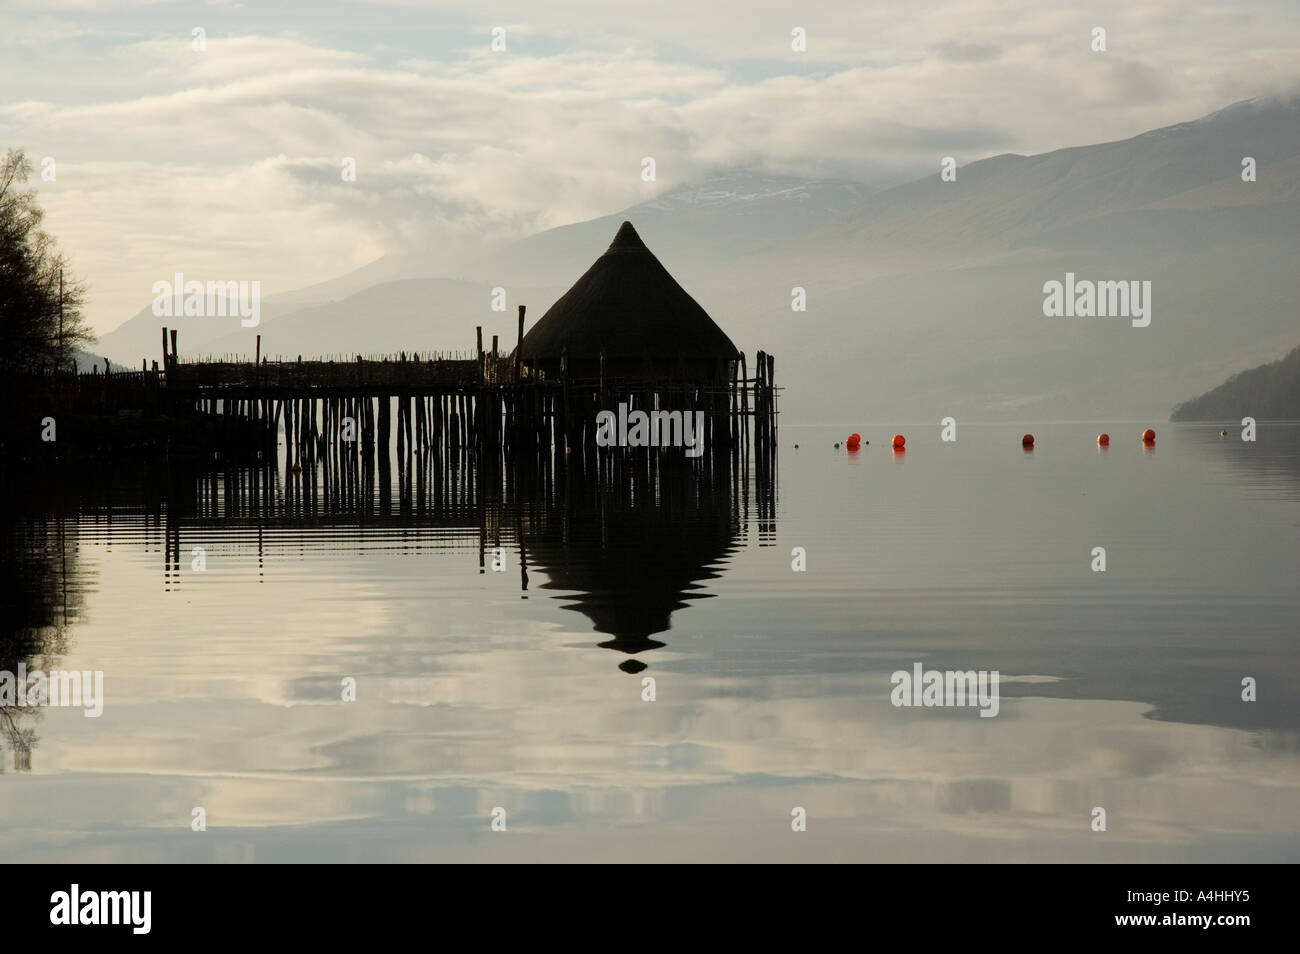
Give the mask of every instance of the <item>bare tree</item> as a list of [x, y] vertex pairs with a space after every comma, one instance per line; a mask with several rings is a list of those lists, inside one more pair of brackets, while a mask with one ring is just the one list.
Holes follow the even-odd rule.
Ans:
[[0, 162], [0, 371], [21, 372], [67, 365], [75, 348], [94, 339], [85, 324], [81, 308], [85, 301], [86, 285], [68, 276], [66, 260], [53, 238], [40, 228], [44, 213], [36, 201], [35, 190], [25, 185], [31, 173], [31, 165], [22, 150], [9, 150]]

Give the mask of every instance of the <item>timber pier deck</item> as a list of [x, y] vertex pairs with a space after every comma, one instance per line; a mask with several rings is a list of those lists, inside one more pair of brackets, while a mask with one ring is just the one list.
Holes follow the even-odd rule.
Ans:
[[494, 338], [492, 351], [477, 350], [477, 357], [459, 358], [427, 353], [332, 361], [310, 360], [234, 362], [222, 361], [182, 362], [176, 354], [176, 332], [164, 330], [164, 370], [139, 373], [158, 376], [155, 384], [163, 404], [174, 410], [191, 410], [242, 424], [238, 432], [259, 434], [263, 454], [274, 455], [280, 432], [285, 435], [286, 469], [322, 464], [344, 467], [357, 455], [362, 466], [382, 466], [395, 431], [398, 467], [419, 453], [447, 457], [460, 451], [527, 453], [596, 451], [596, 413], [625, 402], [629, 409], [703, 411], [706, 450], [747, 452], [775, 446], [777, 403], [773, 356], [758, 351], [753, 378], [748, 376], [745, 355], [732, 365], [729, 381], [719, 384], [620, 377], [570, 378], [565, 372], [548, 376], [498, 352]]

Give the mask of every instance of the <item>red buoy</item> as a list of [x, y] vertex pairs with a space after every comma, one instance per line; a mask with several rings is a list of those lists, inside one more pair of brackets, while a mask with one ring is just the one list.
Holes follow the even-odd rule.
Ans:
[[1034, 436], [1031, 434], [1024, 434], [1022, 438], [1022, 446], [1028, 447], [1032, 447], [1034, 444]]
[[1110, 442], [1110, 438], [1108, 433], [1101, 433], [1097, 438], [1097, 445], [1107, 446]]
[[1154, 429], [1147, 428], [1142, 435], [1142, 441], [1145, 443], [1154, 443], [1156, 437]]
[[861, 441], [860, 435], [857, 433], [853, 433], [848, 438], [846, 442], [846, 447], [851, 450], [855, 450], [859, 448]]
[[905, 445], [905, 437], [900, 434], [895, 434], [892, 439], [892, 447], [895, 449], [903, 449]]

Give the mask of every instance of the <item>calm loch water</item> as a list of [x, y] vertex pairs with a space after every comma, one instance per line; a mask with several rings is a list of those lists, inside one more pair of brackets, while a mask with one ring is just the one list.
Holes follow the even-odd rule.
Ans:
[[[831, 446], [851, 429], [783, 427], [775, 482], [750, 473], [629, 482], [621, 494], [576, 484], [481, 492], [459, 471], [407, 504], [338, 509], [254, 492], [248, 474], [143, 479], [97, 469], [9, 491], [0, 518], [0, 667], [104, 671], [104, 714], [88, 719], [77, 708], [8, 713], [0, 735], [0, 855], [10, 861], [495, 861], [499, 860], [1300, 861], [1300, 426], [1262, 423], [1255, 444], [1208, 425], [1160, 425], [1154, 450], [1138, 442], [1143, 423], [1100, 424], [960, 425], [956, 443], [941, 443], [938, 424], [856, 428], [871, 444], [855, 454]], [[894, 708], [890, 674], [913, 667], [1000, 672], [999, 715], [981, 719], [976, 708]], [[884, 446], [895, 429], [909, 436], [903, 455]], [[1257, 702], [1242, 702], [1243, 678], [1257, 679]], [[805, 549], [807, 571], [792, 571], [792, 548]], [[1092, 571], [1094, 547], [1106, 548], [1106, 572]], [[795, 807], [806, 810], [807, 831], [790, 830]], [[1106, 809], [1106, 831], [1092, 831], [1093, 808]], [[194, 808], [205, 810], [207, 831], [191, 831]], [[355, 679], [356, 701], [341, 700], [344, 679]], [[1038, 435], [1032, 453], [1019, 446], [1023, 430]], [[1112, 433], [1109, 451], [1094, 445], [1099, 429]], [[507, 830], [491, 830], [499, 807]]]

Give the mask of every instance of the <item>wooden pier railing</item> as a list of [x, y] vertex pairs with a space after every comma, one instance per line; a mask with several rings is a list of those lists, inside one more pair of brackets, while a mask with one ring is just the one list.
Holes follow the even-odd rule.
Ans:
[[[565, 373], [550, 377], [516, 363], [514, 355], [500, 354], [495, 338], [490, 352], [482, 348], [481, 330], [476, 357], [416, 353], [334, 360], [264, 360], [252, 361], [180, 361], [175, 330], [163, 329], [163, 367], [130, 372], [53, 375], [47, 383], [55, 404], [84, 410], [161, 412], [173, 417], [201, 414], [225, 437], [219, 451], [232, 459], [278, 460], [283, 433], [285, 470], [320, 467], [328, 471], [367, 471], [391, 466], [390, 451], [395, 443], [397, 467], [409, 470], [414, 456], [431, 456], [446, 462], [462, 450], [488, 456], [597, 453], [597, 414], [626, 403], [629, 410], [703, 412], [706, 454], [728, 452], [753, 457], [759, 467], [772, 466], [778, 415], [773, 356], [759, 351], [751, 377], [744, 354], [721, 380], [706, 382], [620, 378], [571, 378]], [[659, 450], [631, 447], [628, 452]]]

